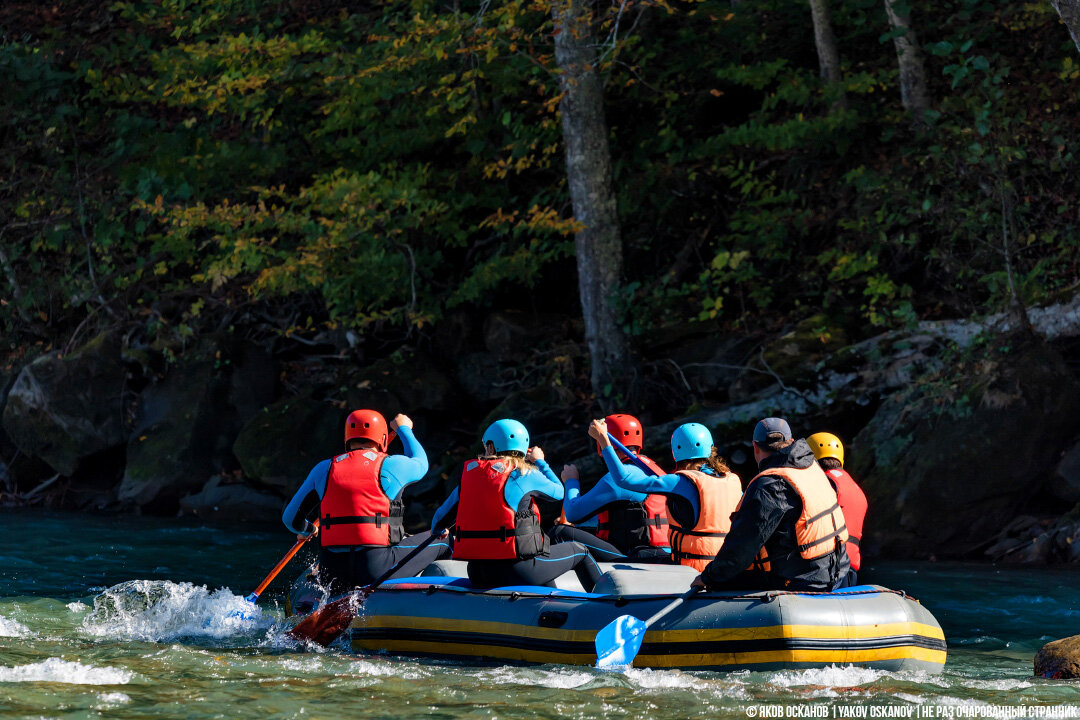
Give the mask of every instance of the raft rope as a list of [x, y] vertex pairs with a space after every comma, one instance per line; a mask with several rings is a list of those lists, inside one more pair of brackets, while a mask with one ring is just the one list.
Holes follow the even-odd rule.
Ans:
[[[782, 595], [839, 597], [874, 594], [893, 594], [922, 604], [919, 600], [903, 591], [884, 588], [876, 590], [862, 590], [847, 592], [770, 590], [752, 594], [734, 595], [710, 599], [717, 600], [758, 600], [764, 603], [771, 602]], [[399, 591], [419, 590], [430, 596], [438, 591], [449, 590], [459, 593], [482, 594], [499, 588], [480, 589], [442, 584], [432, 584], [422, 588], [412, 588], [390, 585], [383, 588], [384, 590]], [[510, 592], [510, 601], [529, 596], [544, 597], [558, 597], [563, 599], [610, 600], [622, 605], [632, 599], [622, 596], [606, 596], [582, 598], [572, 595], [531, 593], [515, 590]], [[648, 595], [632, 598], [636, 600], [652, 600], [669, 596], [666, 595]]]

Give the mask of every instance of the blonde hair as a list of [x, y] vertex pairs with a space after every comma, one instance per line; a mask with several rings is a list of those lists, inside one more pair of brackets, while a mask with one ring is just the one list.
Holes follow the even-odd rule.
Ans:
[[722, 477], [730, 472], [730, 469], [726, 462], [719, 454], [717, 448], [713, 445], [709, 458], [700, 459], [702, 458], [684, 460], [676, 463], [676, 470], [700, 470], [707, 466], [715, 473], [717, 477]]
[[519, 453], [515, 451], [485, 453], [477, 456], [481, 460], [491, 460], [498, 459], [506, 461], [510, 467], [511, 471], [516, 470], [522, 475], [532, 472], [539, 472], [539, 468]]

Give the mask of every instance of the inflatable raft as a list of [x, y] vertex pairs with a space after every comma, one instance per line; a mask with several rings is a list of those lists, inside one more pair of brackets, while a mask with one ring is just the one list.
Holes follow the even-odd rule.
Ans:
[[[347, 633], [354, 651], [489, 661], [594, 665], [596, 659], [594, 641], [597, 632], [617, 617], [627, 614], [646, 619], [688, 588], [697, 571], [683, 567], [627, 563], [601, 564], [607, 571], [592, 593], [583, 592], [573, 575], [560, 578], [556, 588], [527, 586], [477, 590], [465, 579], [464, 562], [441, 561], [428, 568], [422, 577], [390, 581], [369, 597]], [[827, 594], [778, 591], [702, 593], [694, 596], [649, 629], [633, 665], [639, 667], [709, 670], [773, 670], [849, 665], [892, 671], [913, 670], [940, 673], [946, 660], [946, 642], [938, 622], [919, 602], [900, 592], [877, 586], [858, 586]]]

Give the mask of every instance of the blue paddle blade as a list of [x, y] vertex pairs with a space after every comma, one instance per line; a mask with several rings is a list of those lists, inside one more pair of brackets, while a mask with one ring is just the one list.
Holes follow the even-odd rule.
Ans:
[[645, 622], [636, 617], [628, 615], [624, 615], [617, 618], [599, 631], [595, 639], [597, 658], [596, 667], [601, 669], [631, 664], [639, 651], [647, 628]]

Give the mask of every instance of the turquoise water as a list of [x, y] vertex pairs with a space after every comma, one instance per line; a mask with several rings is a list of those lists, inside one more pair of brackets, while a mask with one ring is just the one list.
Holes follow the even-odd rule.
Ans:
[[[495, 667], [378, 656], [354, 656], [337, 647], [321, 652], [294, 648], [282, 638], [284, 625], [278, 605], [285, 583], [271, 585], [260, 613], [242, 615], [243, 598], [292, 543], [288, 533], [139, 518], [104, 518], [34, 512], [5, 512], [0, 521], [0, 718], [639, 718], [706, 718], [805, 713], [833, 718], [864, 705], [937, 709], [938, 716], [957, 717], [1031, 705], [1019, 715], [1034, 717], [1047, 708], [1074, 707], [1080, 717], [1080, 684], [1031, 678], [1033, 653], [1048, 640], [1080, 633], [1080, 573], [1062, 570], [1021, 570], [957, 564], [887, 564], [870, 567], [862, 579], [906, 590], [921, 600], [942, 623], [950, 648], [945, 672], [938, 676], [838, 668], [767, 673], [723, 673], [641, 670], [610, 674], [573, 666]], [[296, 560], [282, 577], [294, 578], [302, 565]]]

